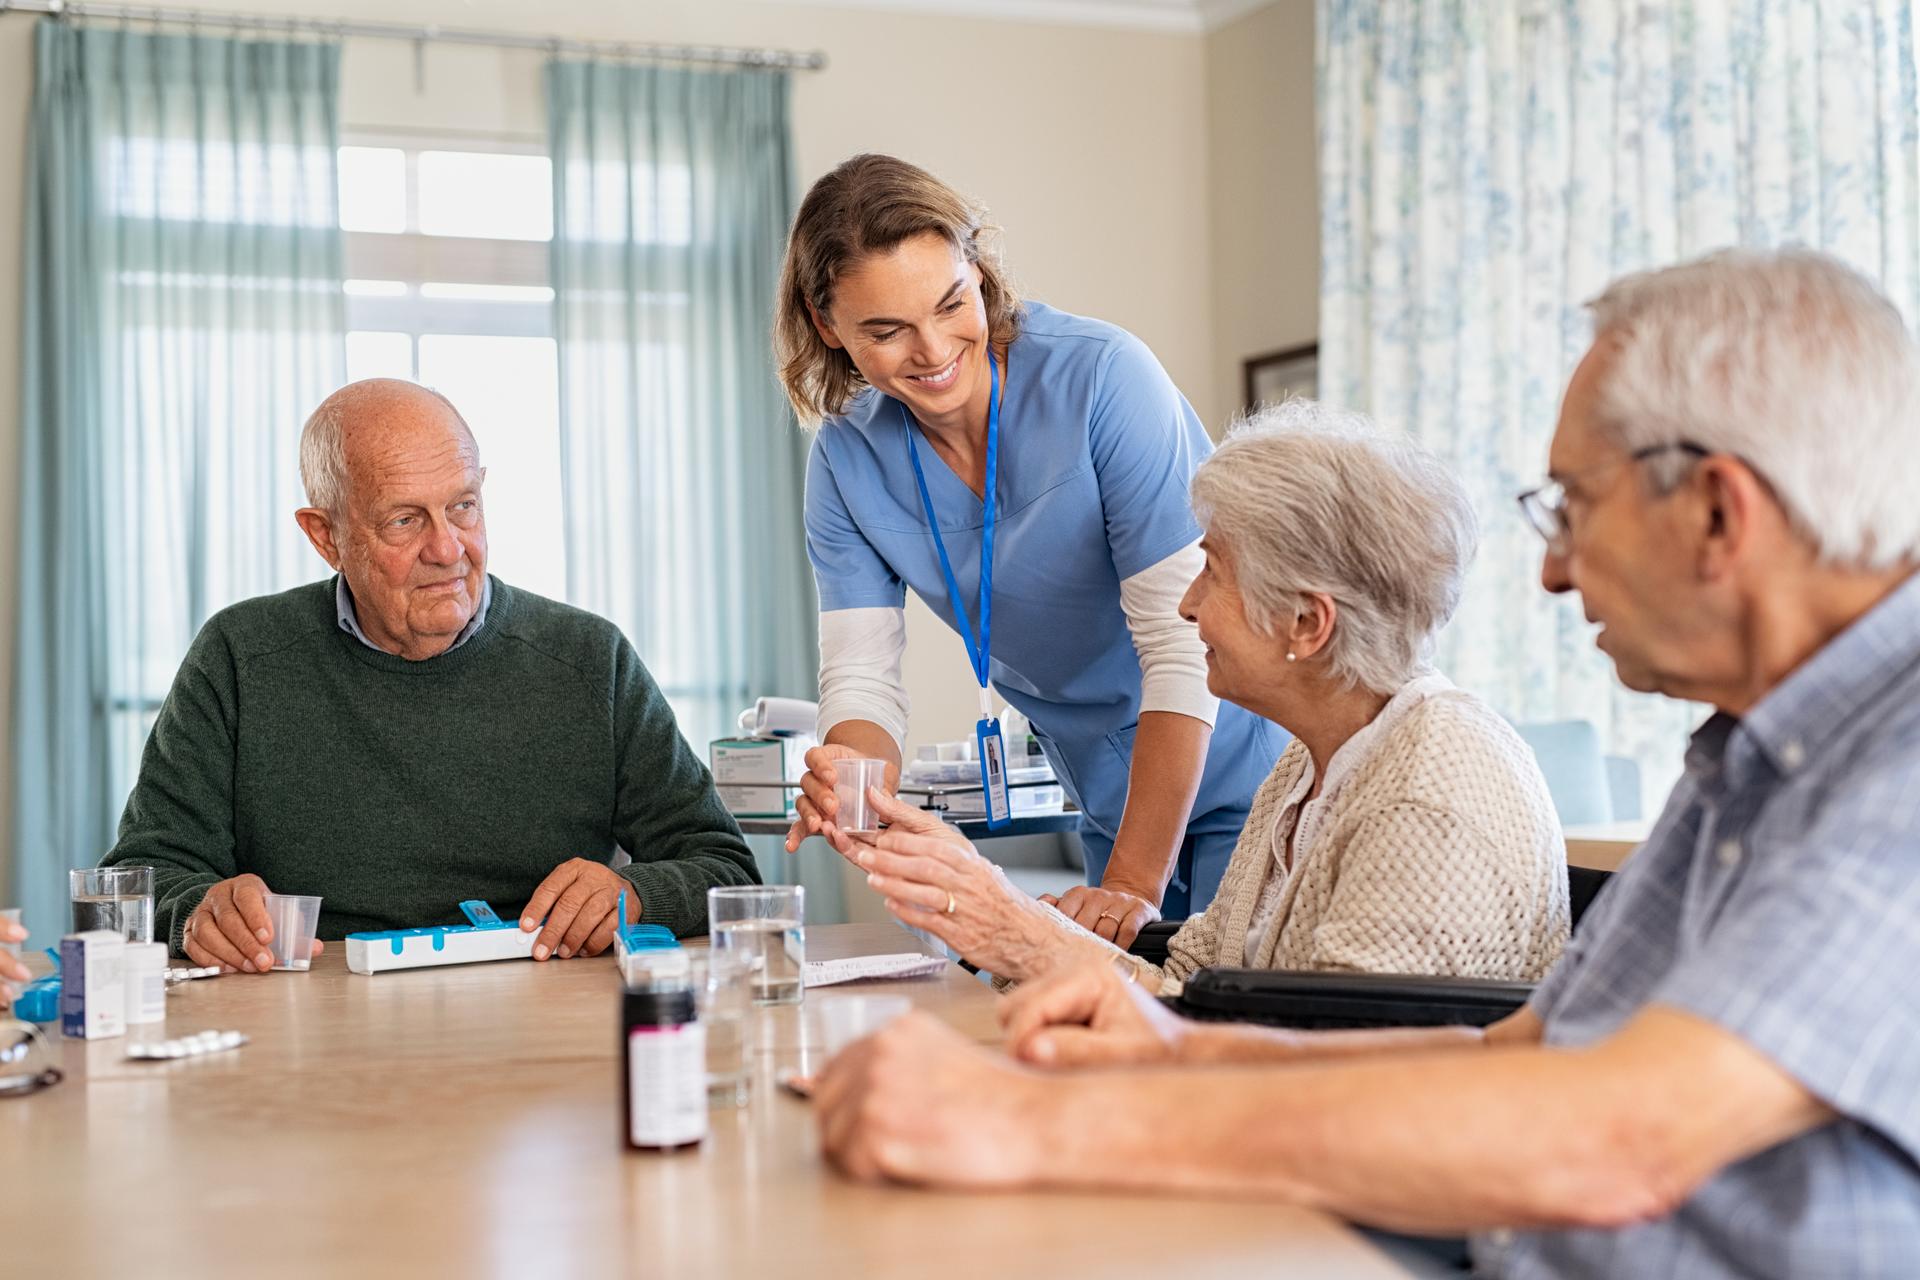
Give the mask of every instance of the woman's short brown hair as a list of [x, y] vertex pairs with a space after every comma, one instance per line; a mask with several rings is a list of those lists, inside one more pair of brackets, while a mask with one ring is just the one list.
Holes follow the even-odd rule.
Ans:
[[1022, 303], [1001, 262], [996, 240], [998, 228], [985, 221], [986, 211], [921, 168], [887, 155], [861, 154], [846, 161], [814, 183], [801, 204], [790, 234], [774, 316], [774, 343], [780, 377], [800, 421], [808, 427], [843, 413], [865, 382], [845, 350], [828, 346], [816, 331], [808, 311], [808, 303], [823, 316], [830, 315], [835, 279], [869, 255], [889, 252], [907, 240], [927, 233], [938, 234], [980, 270], [990, 341], [1005, 346], [1017, 337]]

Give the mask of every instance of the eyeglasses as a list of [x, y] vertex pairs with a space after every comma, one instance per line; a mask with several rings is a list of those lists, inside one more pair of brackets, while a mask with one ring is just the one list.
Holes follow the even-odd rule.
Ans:
[[1570, 544], [1570, 528], [1567, 513], [1569, 495], [1566, 482], [1629, 464], [1635, 464], [1673, 452], [1681, 452], [1698, 459], [1709, 456], [1710, 450], [1692, 442], [1682, 441], [1644, 447], [1622, 458], [1611, 460], [1547, 482], [1543, 485], [1519, 494], [1517, 500], [1529, 524], [1545, 541], [1551, 553], [1558, 556], [1567, 554]]

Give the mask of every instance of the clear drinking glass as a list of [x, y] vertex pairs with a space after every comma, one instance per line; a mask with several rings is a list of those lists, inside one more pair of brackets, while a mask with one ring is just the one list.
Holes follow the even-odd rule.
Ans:
[[127, 942], [148, 943], [153, 942], [154, 870], [151, 866], [123, 866], [77, 869], [70, 871], [70, 890], [73, 933], [104, 930], [120, 934]]
[[804, 930], [804, 891], [799, 885], [716, 887], [708, 890], [711, 949], [741, 955], [755, 1005], [799, 1004], [802, 1000], [805, 953]]
[[747, 1105], [751, 1078], [746, 1038], [751, 1007], [750, 968], [741, 953], [710, 949], [688, 951], [698, 1021], [705, 1027], [707, 1092], [710, 1107], [735, 1108]]
[[839, 994], [817, 1000], [810, 1008], [817, 1017], [826, 1061], [830, 1061], [848, 1046], [878, 1032], [895, 1019], [911, 1011], [913, 1002], [904, 995], [872, 994]]

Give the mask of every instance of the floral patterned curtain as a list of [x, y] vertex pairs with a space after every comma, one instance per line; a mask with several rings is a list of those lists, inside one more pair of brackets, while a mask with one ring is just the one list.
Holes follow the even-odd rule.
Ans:
[[1657, 802], [1678, 770], [1685, 735], [1699, 713], [1619, 687], [1574, 601], [1550, 599], [1537, 586], [1541, 547], [1512, 500], [1540, 477], [1565, 381], [1590, 339], [1583, 303], [1617, 275], [1732, 245], [1805, 244], [1838, 254], [1879, 280], [1912, 321], [1920, 309], [1920, 122], [1917, 118], [1913, 0], [1318, 0], [1318, 43], [1322, 223], [1321, 395], [1410, 432], [1450, 461], [1468, 484], [1482, 519], [1482, 547], [1463, 606], [1441, 644], [1441, 667], [1519, 722], [1577, 718], [1595, 722], [1609, 751], [1639, 759], [1648, 796]]

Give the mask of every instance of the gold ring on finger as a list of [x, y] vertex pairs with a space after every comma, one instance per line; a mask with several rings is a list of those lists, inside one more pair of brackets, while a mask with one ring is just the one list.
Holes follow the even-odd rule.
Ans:
[[956, 901], [954, 893], [949, 889], [947, 892], [947, 901], [944, 913], [950, 916], [954, 914], [956, 909]]

